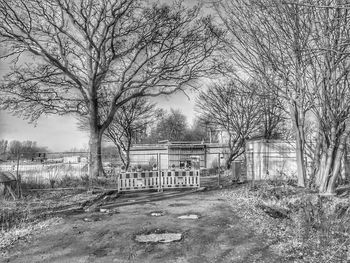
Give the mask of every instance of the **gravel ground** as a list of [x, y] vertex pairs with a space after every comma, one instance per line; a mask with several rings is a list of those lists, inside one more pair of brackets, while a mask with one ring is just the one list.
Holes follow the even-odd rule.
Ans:
[[[198, 193], [166, 200], [131, 205], [114, 209], [99, 210], [78, 214], [67, 215], [62, 218], [54, 218], [22, 224], [14, 229], [0, 233], [0, 248], [4, 262], [201, 262], [346, 262], [346, 256], [350, 260], [350, 237], [344, 232], [333, 232], [334, 226], [346, 228], [350, 221], [342, 221], [311, 211], [312, 225], [305, 224], [305, 209], [302, 204], [309, 203], [314, 209], [319, 204], [317, 194], [289, 186], [281, 188], [267, 185], [253, 189], [247, 185], [219, 190]], [[97, 197], [81, 193], [67, 195], [52, 193], [32, 199], [33, 207], [42, 208], [80, 203]], [[330, 212], [349, 203], [347, 199], [337, 198], [323, 204], [323, 210]], [[263, 207], [275, 208], [286, 213], [276, 217], [268, 213]], [[168, 243], [163, 242], [171, 233], [179, 237], [177, 241]], [[146, 242], [137, 242], [140, 236], [153, 239]], [[329, 235], [325, 237], [320, 236], [322, 227]], [[154, 239], [159, 239], [159, 243], [153, 243]], [[47, 203], [41, 200], [47, 196]]]

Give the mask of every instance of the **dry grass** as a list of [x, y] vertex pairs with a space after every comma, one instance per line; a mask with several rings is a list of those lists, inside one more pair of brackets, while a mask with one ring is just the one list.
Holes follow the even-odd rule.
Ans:
[[2, 251], [2, 255], [6, 254], [6, 253], [5, 249], [13, 245], [16, 241], [26, 239], [40, 230], [45, 229], [53, 225], [59, 224], [60, 223], [62, 219], [60, 218], [55, 217], [42, 221], [38, 221], [30, 223], [23, 224], [19, 224], [21, 225], [15, 227], [8, 231], [1, 231], [0, 234], [0, 251]]
[[[295, 262], [347, 262], [350, 258], [350, 203], [348, 198], [338, 198], [328, 199], [320, 198], [317, 194], [298, 188], [288, 185], [277, 186], [265, 183], [254, 188], [247, 186], [236, 189], [226, 190], [221, 193], [222, 197], [229, 201], [233, 208], [257, 233], [264, 234], [267, 238], [267, 242], [275, 252]], [[267, 207], [274, 211], [283, 211], [280, 213], [276, 213], [276, 218], [262, 209], [262, 207]], [[283, 216], [278, 217], [279, 214]]]
[[6, 253], [6, 248], [13, 245], [18, 240], [26, 239], [40, 230], [59, 223], [61, 219], [55, 216], [54, 211], [71, 207], [78, 207], [87, 201], [97, 197], [96, 196], [98, 195], [76, 190], [68, 190], [66, 191], [58, 191], [32, 192], [28, 192], [23, 199], [14, 201], [10, 200], [1, 200], [0, 203], [1, 210], [0, 211], [0, 250], [2, 254]]
[[14, 200], [0, 200], [0, 231], [5, 232], [24, 224], [34, 222], [38, 220], [44, 220], [51, 216], [56, 211], [74, 207], [78, 207], [87, 201], [96, 198], [97, 194], [92, 194], [85, 191], [78, 190], [55, 191], [30, 192], [26, 193], [22, 199], [13, 201]]

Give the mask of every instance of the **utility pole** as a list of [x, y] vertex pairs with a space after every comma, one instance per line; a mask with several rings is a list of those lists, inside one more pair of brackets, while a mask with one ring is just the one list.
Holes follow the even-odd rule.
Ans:
[[17, 155], [17, 161], [16, 178], [16, 190], [18, 198], [21, 198], [22, 197], [21, 186], [21, 179], [19, 173], [19, 167], [20, 157], [20, 153], [18, 150]]

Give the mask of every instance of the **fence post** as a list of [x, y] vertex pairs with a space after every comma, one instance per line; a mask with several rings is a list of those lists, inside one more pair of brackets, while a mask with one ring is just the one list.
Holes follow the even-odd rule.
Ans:
[[162, 180], [161, 173], [161, 153], [157, 153], [157, 157], [158, 171], [158, 192], [162, 192], [163, 191], [162, 186], [161, 178]]
[[119, 180], [121, 176], [121, 171], [120, 173], [116, 173], [116, 177], [117, 191], [119, 193], [121, 188], [120, 185], [120, 181], [122, 180]]
[[221, 182], [220, 181], [221, 177], [220, 179], [221, 175], [221, 155], [219, 152], [218, 157], [218, 185], [220, 188], [220, 184]]
[[90, 175], [90, 168], [91, 156], [91, 152], [89, 149], [88, 154], [87, 166], [88, 178], [88, 189], [89, 191], [92, 190], [92, 177]]
[[196, 172], [198, 172], [198, 188], [202, 187], [201, 186], [201, 174], [200, 169]]

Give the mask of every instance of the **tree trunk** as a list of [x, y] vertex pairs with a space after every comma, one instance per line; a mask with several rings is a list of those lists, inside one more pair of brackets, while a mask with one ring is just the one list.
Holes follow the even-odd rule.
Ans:
[[229, 170], [231, 167], [232, 162], [232, 158], [229, 157], [226, 161], [226, 164], [225, 165], [227, 170]]
[[296, 140], [296, 152], [297, 170], [298, 186], [305, 187], [306, 185], [306, 170], [304, 158], [304, 149], [305, 141], [303, 121], [305, 116], [304, 115], [298, 108], [295, 102], [293, 102], [291, 108], [291, 115], [295, 132]]
[[295, 65], [295, 84], [293, 98], [291, 105], [292, 105], [292, 117], [295, 131], [296, 139], [296, 154], [297, 166], [298, 186], [305, 187], [306, 185], [306, 168], [304, 158], [305, 142], [304, 127], [305, 113], [300, 105], [304, 105], [298, 102], [300, 102], [303, 87], [301, 82], [302, 78], [302, 57], [300, 39], [301, 41], [301, 35], [299, 11], [299, 7], [296, 3], [295, 8], [294, 25], [295, 23], [294, 32], [294, 40], [293, 47], [296, 64]]
[[349, 179], [350, 175], [350, 168], [348, 156], [348, 147], [347, 143], [344, 145], [345, 149], [344, 147], [343, 162], [343, 178], [345, 183], [347, 183], [348, 182], [350, 178]]
[[321, 182], [322, 180], [321, 175], [325, 168], [326, 164], [326, 157], [327, 157], [325, 153], [321, 153], [319, 159], [320, 157], [319, 166], [317, 168], [315, 172], [315, 184], [316, 188], [320, 189]]
[[[90, 126], [90, 134], [89, 147], [90, 151], [89, 158], [89, 174], [90, 180], [95, 177], [101, 176], [105, 173], [103, 172], [102, 159], [102, 155], [101, 146], [103, 131], [100, 127], [99, 123], [98, 110], [98, 106], [97, 99], [91, 99], [90, 104], [90, 118], [89, 122]], [[92, 98], [96, 98], [95, 92], [92, 93]]]
[[319, 191], [320, 193], [324, 193], [326, 191], [329, 179], [330, 174], [332, 170], [333, 165], [336, 153], [335, 145], [333, 144], [331, 144], [328, 149], [328, 150], [323, 153], [323, 156], [322, 160], [324, 163], [321, 168], [318, 175], [319, 179]]
[[298, 129], [296, 139], [296, 152], [297, 168], [298, 182], [298, 186], [305, 187], [306, 183], [306, 169], [304, 159], [304, 150], [302, 136], [300, 133], [299, 128], [296, 129]]
[[325, 193], [328, 194], [335, 194], [335, 190], [338, 177], [339, 179], [341, 165], [341, 161], [343, 154], [343, 149], [339, 148], [335, 157], [333, 170], [328, 181], [327, 187]]
[[89, 173], [90, 178], [92, 178], [104, 175], [102, 163], [102, 149], [101, 145], [102, 137], [101, 133], [98, 128], [95, 129], [91, 128], [90, 133], [90, 143], [89, 141], [90, 151], [89, 167], [90, 175]]
[[341, 138], [332, 143], [327, 152], [327, 159], [326, 164], [324, 170], [320, 175], [321, 176], [320, 181], [321, 182], [319, 190], [321, 194], [322, 193], [331, 195], [335, 194], [335, 190], [338, 178], [339, 178], [341, 166], [342, 159], [344, 154], [344, 150], [348, 134], [346, 133], [341, 136]]
[[129, 138], [126, 152], [125, 154], [126, 156], [126, 165], [127, 169], [129, 168], [130, 164], [130, 151], [131, 145], [131, 141]]
[[319, 131], [318, 137], [316, 141], [316, 144], [312, 157], [311, 156], [312, 161], [311, 172], [309, 180], [309, 187], [311, 188], [318, 187], [319, 185], [318, 179], [317, 177], [318, 171], [319, 171], [322, 164], [321, 161], [321, 153], [323, 142], [323, 138]]

